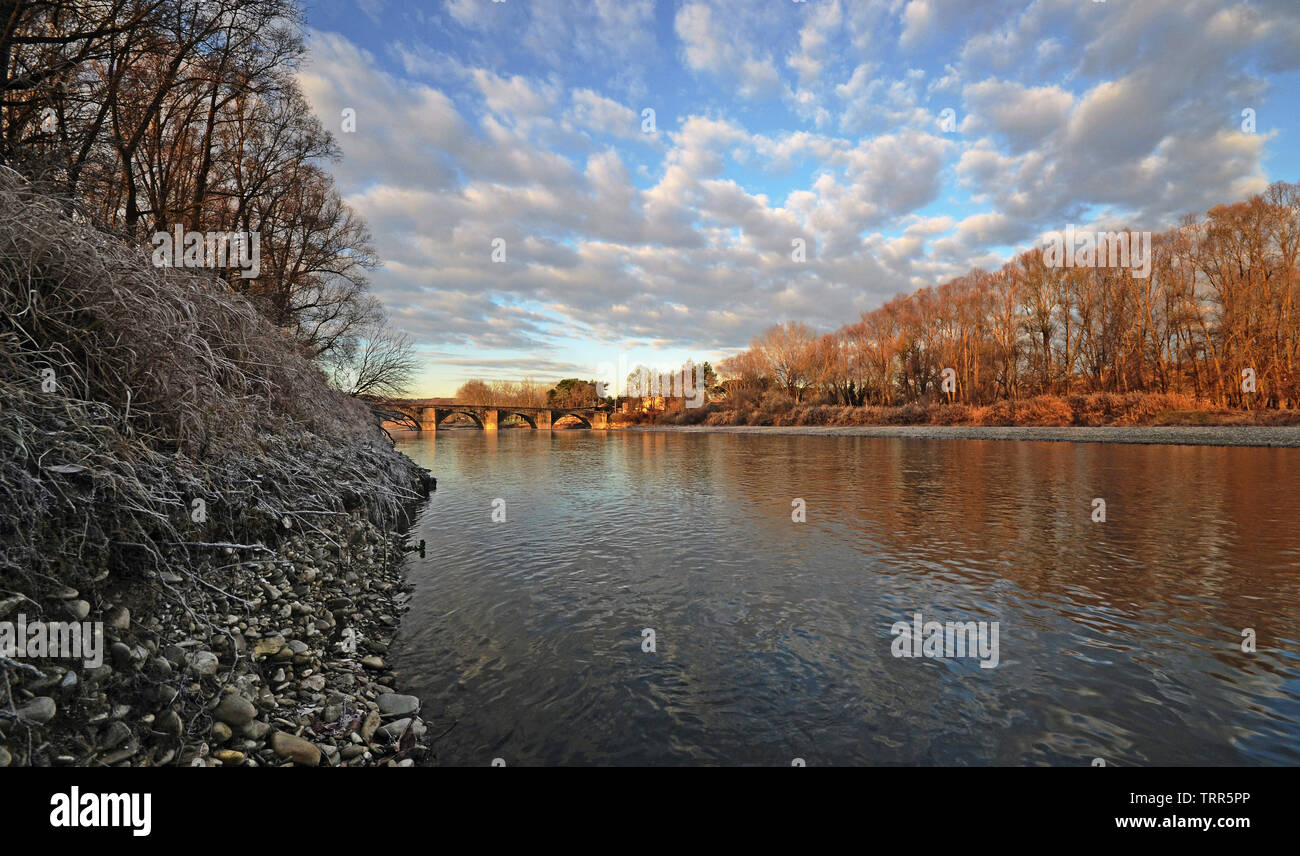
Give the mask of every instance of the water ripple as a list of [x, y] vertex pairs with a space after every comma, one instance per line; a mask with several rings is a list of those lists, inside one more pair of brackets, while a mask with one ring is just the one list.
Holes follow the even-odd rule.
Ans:
[[[796, 756], [815, 764], [1090, 764], [1300, 764], [1300, 555], [1293, 541], [1300, 453], [1290, 450], [777, 436], [504, 430], [403, 437], [400, 448], [436, 472], [440, 487], [414, 527], [430, 548], [409, 567], [416, 590], [399, 639], [398, 664], [435, 718], [437, 762], [480, 766], [502, 756], [510, 764], [788, 764]], [[928, 621], [997, 621], [1000, 628], [1000, 665], [982, 670], [975, 659], [895, 658], [891, 626], [920, 610]], [[1094, 497], [1107, 500], [1107, 522], [1091, 522]], [[806, 523], [790, 521], [794, 497], [806, 503]], [[1254, 629], [1258, 651], [1241, 651], [1243, 629]], [[642, 652], [644, 628], [654, 629], [657, 651]], [[505, 500], [506, 523], [491, 520], [496, 499]]]

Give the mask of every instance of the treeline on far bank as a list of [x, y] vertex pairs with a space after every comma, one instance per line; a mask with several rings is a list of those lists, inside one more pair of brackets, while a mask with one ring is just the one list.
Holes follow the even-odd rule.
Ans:
[[1040, 250], [1026, 251], [993, 273], [977, 270], [942, 285], [899, 296], [833, 332], [819, 335], [803, 323], [780, 323], [755, 338], [747, 350], [720, 363], [722, 400], [663, 420], [707, 424], [1103, 424], [1240, 422], [1291, 423], [1300, 399], [1300, 329], [1297, 264], [1300, 247], [1300, 184], [1274, 183], [1265, 193], [1239, 203], [1218, 206], [1153, 237], [1151, 275], [1139, 278], [1130, 267], [1048, 267]]
[[1095, 426], [1300, 425], [1300, 410], [1259, 409], [1249, 410], [1208, 406], [1185, 395], [1153, 393], [1095, 393], [1064, 396], [1040, 395], [1027, 398], [1002, 400], [986, 405], [932, 401], [890, 406], [874, 405], [853, 406], [818, 403], [796, 403], [777, 390], [754, 402], [720, 399], [699, 408], [655, 416], [615, 417], [614, 422], [720, 426], [751, 425], [772, 426], [963, 425], [1002, 426]]

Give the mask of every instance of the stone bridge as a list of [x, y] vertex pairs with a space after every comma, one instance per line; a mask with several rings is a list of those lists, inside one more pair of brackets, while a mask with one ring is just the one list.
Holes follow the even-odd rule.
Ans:
[[428, 404], [420, 402], [400, 402], [391, 400], [384, 403], [389, 410], [397, 411], [408, 418], [420, 430], [431, 431], [453, 414], [467, 415], [483, 430], [496, 430], [500, 421], [511, 415], [517, 415], [533, 429], [551, 429], [553, 424], [566, 417], [576, 417], [586, 428], [599, 429], [608, 429], [608, 409], [595, 407], [575, 408], [527, 407], [508, 405]]

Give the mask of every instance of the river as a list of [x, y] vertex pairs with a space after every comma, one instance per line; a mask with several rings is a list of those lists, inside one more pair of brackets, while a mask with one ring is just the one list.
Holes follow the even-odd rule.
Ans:
[[[395, 652], [406, 687], [424, 699], [437, 764], [792, 765], [916, 764], [935, 765], [1255, 765], [1300, 763], [1300, 449], [618, 431], [446, 430], [398, 435], [398, 448], [435, 473], [440, 484], [411, 533], [428, 544], [425, 557], [412, 556], [408, 575], [415, 588]], [[900, 656], [898, 623], [912, 624], [918, 611], [925, 621], [996, 623], [997, 658]], [[1242, 651], [1248, 629], [1257, 650]]]

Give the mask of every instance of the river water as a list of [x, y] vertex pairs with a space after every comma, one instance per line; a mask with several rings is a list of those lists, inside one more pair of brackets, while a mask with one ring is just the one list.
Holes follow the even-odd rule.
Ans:
[[[411, 534], [427, 542], [426, 557], [411, 556], [412, 610], [405, 616], [396, 654], [406, 685], [424, 699], [438, 765], [665, 764], [840, 765], [861, 764], [1241, 765], [1300, 764], [1300, 450], [1281, 449], [612, 431], [448, 430], [397, 436], [400, 449], [436, 474], [440, 485]], [[894, 624], [927, 621], [983, 622], [998, 658], [913, 656]], [[1253, 630], [1256, 652], [1242, 652], [1245, 629]], [[1094, 522], [1097, 498], [1105, 500], [1105, 522]]]

